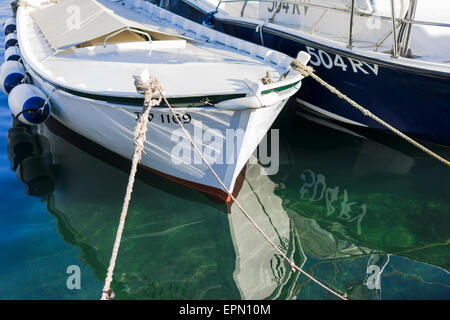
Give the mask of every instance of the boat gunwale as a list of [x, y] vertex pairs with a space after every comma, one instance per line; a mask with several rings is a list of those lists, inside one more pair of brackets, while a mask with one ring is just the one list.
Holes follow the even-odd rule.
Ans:
[[[134, 97], [128, 97], [113, 95], [104, 95], [76, 90], [59, 85], [43, 77], [32, 68], [33, 67], [25, 67], [29, 73], [30, 69], [33, 74], [31, 78], [36, 78], [55, 89], [79, 98], [104, 102], [115, 106], [120, 105], [129, 107], [142, 108], [145, 99], [142, 95]], [[245, 97], [246, 93], [238, 93], [234, 94], [226, 94], [211, 96], [196, 96], [173, 98], [166, 98], [172, 107], [179, 108], [181, 104], [194, 103], [198, 100], [199, 105], [188, 106], [187, 108], [206, 107], [214, 107], [212, 102], [217, 103], [232, 99], [241, 98]], [[210, 104], [202, 103], [206, 99], [210, 100]], [[161, 102], [160, 107], [166, 106], [165, 102]]]
[[[117, 92], [109, 94], [85, 90], [68, 85], [62, 85], [47, 75], [43, 72], [39, 72], [40, 68], [33, 61], [33, 59], [28, 59], [28, 54], [26, 50], [21, 50], [22, 58], [26, 69], [30, 69], [44, 81], [55, 88], [72, 94], [90, 99], [103, 101], [111, 103], [119, 103], [132, 106], [142, 106], [144, 99], [142, 95], [136, 92], [131, 93]], [[298, 71], [292, 70], [287, 78], [274, 83], [265, 84], [261, 84], [261, 94], [266, 94], [272, 92], [276, 92], [288, 89], [296, 90], [294, 87], [304, 78]], [[216, 97], [215, 103], [232, 99], [244, 97], [254, 94], [250, 89], [246, 92], [220, 93], [212, 95], [190, 96], [181, 97], [167, 96], [169, 101], [179, 101], [182, 99], [206, 99], [211, 100], [211, 97]], [[241, 54], [256, 60], [262, 60], [262, 63], [267, 66], [275, 64], [271, 60], [265, 61], [270, 54], [277, 54], [283, 56], [283, 58], [292, 58], [284, 53], [257, 45], [239, 38], [230, 36], [218, 31], [212, 30], [216, 33], [238, 40], [239, 42], [246, 43], [251, 47], [263, 49], [267, 54], [266, 59], [259, 57], [256, 53], [253, 57], [250, 53], [243, 54], [243, 50], [236, 50]], [[33, 23], [36, 24], [29, 14], [29, 12], [22, 12], [23, 7], [19, 7], [17, 14], [17, 34], [19, 45], [24, 39], [20, 36], [23, 22], [19, 19], [21, 15], [27, 15], [31, 18]], [[228, 51], [236, 48], [223, 44], [219, 41], [214, 41], [219, 43], [222, 50]], [[156, 7], [182, 19], [188, 20], [184, 18], [168, 11], [155, 6]], [[206, 44], [213, 44], [213, 42], [205, 41]], [[277, 66], [281, 68], [282, 64], [280, 62]], [[197, 35], [200, 38], [204, 35]], [[195, 39], [200, 42], [202, 40]], [[257, 81], [262, 81], [258, 78]], [[45, 38], [43, 34], [41, 36]]]
[[[38, 78], [43, 82], [55, 89], [77, 97], [87, 99], [104, 102], [109, 104], [127, 106], [129, 107], [142, 108], [145, 99], [143, 96], [133, 97], [126, 97], [114, 95], [105, 95], [90, 93], [72, 89], [56, 84], [49, 80], [43, 77], [30, 66], [26, 66], [27, 72], [30, 73], [30, 70], [33, 73], [32, 78]], [[188, 108], [213, 107], [219, 110], [222, 108], [216, 107], [215, 104], [225, 101], [247, 97], [246, 93], [235, 93], [233, 94], [205, 95], [201, 96], [172, 97], [167, 99], [171, 106], [177, 108]], [[266, 89], [260, 93], [263, 95], [273, 92], [278, 92], [287, 90], [293, 88], [299, 84], [302, 80], [297, 80], [285, 85]], [[167, 107], [166, 103], [162, 101], [159, 107]], [[257, 110], [249, 107], [249, 108], [242, 110]], [[23, 60], [25, 66], [27, 64], [25, 60]], [[190, 104], [192, 105], [185, 106], [185, 104]], [[258, 109], [266, 108], [264, 106]]]

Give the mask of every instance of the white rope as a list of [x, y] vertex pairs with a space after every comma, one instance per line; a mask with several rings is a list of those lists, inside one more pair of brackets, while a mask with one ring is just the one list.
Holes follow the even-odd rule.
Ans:
[[260, 36], [261, 44], [261, 46], [264, 46], [263, 31], [263, 27], [264, 27], [266, 22], [262, 22], [261, 24], [257, 25], [256, 30], [255, 28], [255, 32], [259, 32]]
[[[257, 230], [288, 263], [291, 267], [291, 272], [299, 271], [311, 280], [323, 288], [341, 299], [346, 300], [346, 298], [326, 286], [304, 271], [300, 268], [281, 251], [278, 247], [263, 231], [250, 216], [240, 204], [229, 189], [225, 185], [198, 148], [196, 144], [177, 116], [164, 94], [161, 86], [159, 82], [156, 78], [151, 77], [145, 85], [137, 80], [135, 84], [138, 92], [145, 94], [144, 108], [145, 110], [140, 118], [136, 127], [134, 139], [135, 143], [135, 151], [132, 162], [132, 166], [122, 211], [111, 258], [107, 273], [103, 290], [101, 300], [109, 300], [112, 294], [111, 287], [111, 283], [113, 279], [113, 275], [124, 227], [131, 195], [133, 190], [134, 180], [138, 164], [140, 162], [145, 143], [148, 120], [148, 116], [152, 106], [160, 104], [161, 100], [165, 102], [173, 115], [175, 120], [179, 125], [190, 142], [203, 161], [222, 187], [236, 204], [240, 210]], [[160, 93], [159, 100], [152, 99], [157, 90]]]
[[41, 108], [44, 108], [49, 102], [56, 90], [56, 87], [54, 87], [51, 91], [50, 95], [49, 95], [44, 103], [43, 107]]
[[158, 81], [154, 78], [156, 89], [159, 91], [160, 95], [174, 116], [174, 118], [181, 128], [186, 136], [190, 141], [191, 144], [202, 159], [205, 164], [211, 172], [215, 177], [226, 193], [230, 196], [233, 201], [250, 222], [258, 231], [272, 246], [289, 264], [291, 267], [291, 272], [295, 272], [296, 269], [303, 274], [311, 280], [329, 292], [343, 300], [347, 300], [346, 298], [331, 289], [323, 284], [307, 273], [300, 268], [281, 251], [278, 247], [264, 232], [256, 223], [250, 216], [237, 200], [229, 189], [225, 185], [198, 148], [196, 144], [187, 130], [186, 130], [168, 101], [163, 93], [162, 87]]
[[102, 293], [101, 300], [110, 300], [112, 292], [111, 289], [111, 284], [122, 236], [132, 192], [138, 165], [141, 160], [146, 138], [147, 127], [149, 116], [152, 106], [159, 105], [161, 101], [161, 97], [157, 100], [153, 99], [156, 88], [153, 84], [157, 82], [151, 79], [145, 84], [136, 80], [135, 84], [139, 93], [145, 93], [144, 108], [142, 116], [140, 117], [135, 129], [134, 138], [135, 151], [133, 156], [132, 165], [122, 210], [111, 257]]

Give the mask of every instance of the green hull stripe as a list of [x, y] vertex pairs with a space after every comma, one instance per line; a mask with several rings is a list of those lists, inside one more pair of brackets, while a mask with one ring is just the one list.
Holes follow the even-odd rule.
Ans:
[[[213, 105], [220, 102], [232, 99], [241, 98], [246, 96], [246, 94], [229, 94], [227, 95], [222, 95], [200, 96], [192, 97], [172, 98], [168, 98], [168, 102], [175, 107], [201, 107], [206, 105], [204, 101], [208, 101], [208, 105]], [[58, 86], [58, 89], [69, 93], [78, 96], [95, 100], [103, 101], [108, 103], [135, 106], [143, 106], [144, 98], [122, 97], [101, 95], [86, 93], [78, 91], [72, 90]], [[160, 106], [167, 106], [162, 100]]]
[[283, 91], [287, 89], [291, 88], [297, 85], [300, 81], [297, 81], [297, 82], [287, 85], [271, 89], [263, 91], [262, 92], [261, 94], [267, 94], [271, 92], [278, 92]]

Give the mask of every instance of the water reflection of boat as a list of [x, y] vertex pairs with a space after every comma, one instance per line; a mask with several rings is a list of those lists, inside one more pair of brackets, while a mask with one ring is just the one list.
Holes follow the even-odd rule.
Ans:
[[[292, 297], [298, 274], [292, 274], [273, 249], [265, 243], [255, 229], [241, 220], [242, 216], [233, 205], [228, 209], [226, 205], [212, 202], [196, 191], [189, 193], [182, 187], [155, 174], [148, 174], [137, 180], [119, 256], [113, 288], [117, 298], [169, 299], [284, 299]], [[120, 158], [98, 159], [99, 155], [92, 146], [85, 145], [86, 150], [81, 150], [66, 139], [74, 136], [65, 136], [54, 126], [40, 126], [40, 134], [48, 141], [52, 156], [55, 190], [46, 198], [48, 211], [56, 218], [58, 230], [64, 240], [79, 249], [81, 261], [91, 269], [98, 280], [103, 281], [110, 253], [127, 178], [127, 173]], [[265, 196], [254, 184], [264, 183], [272, 195], [274, 184], [265, 176], [260, 176], [261, 165], [249, 165], [238, 196], [238, 200], [245, 201], [253, 216], [273, 240], [283, 248], [290, 257], [298, 257], [297, 237], [286, 212], [272, 205], [269, 212], [263, 212], [264, 207], [256, 195]]]
[[[293, 297], [298, 273], [291, 273], [289, 264], [267, 243], [233, 202], [229, 218], [230, 228], [236, 255], [236, 265], [234, 277], [242, 297], [246, 299], [282, 298]], [[252, 209], [249, 213], [255, 221], [276, 245], [292, 260], [296, 261], [301, 266], [306, 260], [298, 240], [297, 232], [282, 205], [281, 199], [274, 195], [275, 183], [270, 180], [268, 176], [260, 174], [262, 167], [258, 165], [250, 165], [247, 169], [244, 181], [239, 194], [238, 201], [245, 204]]]
[[[300, 125], [290, 125], [290, 117], [283, 117], [283, 122], [278, 124], [282, 129], [280, 135], [285, 137], [283, 152], [284, 159], [278, 175], [271, 178], [280, 185], [274, 192], [283, 200], [283, 205], [298, 230], [308, 230], [309, 234], [298, 232], [306, 256], [316, 260], [336, 261], [339, 257], [345, 260], [350, 257], [379, 255], [379, 269], [383, 270], [387, 254], [391, 255], [391, 260], [407, 259], [411, 266], [410, 273], [418, 275], [426, 269], [431, 277], [435, 271], [446, 284], [442, 287], [448, 289], [450, 280], [448, 276], [450, 256], [448, 233], [450, 207], [448, 169], [435, 163], [431, 159], [416, 156], [401, 149], [393, 149], [389, 146], [391, 138], [384, 144], [381, 136], [375, 141], [365, 138], [362, 132], [337, 131], [335, 127], [327, 129], [304, 119]], [[307, 134], [312, 138], [300, 140], [296, 138]], [[341, 284], [348, 289], [352, 284]], [[282, 135], [284, 128], [289, 134]]]
[[[289, 125], [288, 117], [282, 117], [281, 128], [289, 131], [291, 135], [283, 135], [279, 175], [269, 177], [260, 174], [261, 165], [248, 165], [238, 197], [258, 224], [279, 247], [301, 267], [327, 285], [355, 299], [399, 298], [409, 291], [412, 298], [423, 293], [424, 298], [445, 296], [450, 286], [448, 271], [449, 253], [445, 227], [445, 191], [440, 194], [431, 191], [419, 199], [424, 187], [417, 189], [416, 180], [409, 181], [409, 172], [420, 174], [422, 159], [417, 159], [357, 135], [340, 134], [334, 130], [329, 132], [335, 139], [329, 139], [326, 130], [311, 126], [307, 120], [301, 126]], [[141, 177], [137, 182], [122, 244], [113, 288], [118, 298], [175, 299], [295, 299], [324, 299], [333, 298], [327, 292], [305, 278], [291, 273], [285, 263], [232, 204], [229, 208], [212, 202], [193, 190], [189, 193], [179, 185], [155, 175]], [[98, 154], [86, 145], [66, 142], [71, 136], [60, 137], [46, 127], [42, 127], [42, 133], [51, 144], [55, 190], [47, 200], [48, 210], [56, 219], [59, 232], [65, 241], [79, 248], [81, 261], [91, 269], [98, 280], [102, 281], [105, 274], [127, 177], [128, 164], [122, 168], [121, 160]], [[296, 137], [306, 134], [301, 130], [306, 130], [312, 138], [299, 141]], [[330, 168], [327, 156], [331, 149], [335, 166]], [[366, 183], [382, 174], [384, 182]], [[338, 199], [328, 204], [335, 191], [338, 190]], [[363, 165], [370, 156], [381, 159]], [[442, 174], [441, 170], [435, 169], [434, 174]], [[399, 167], [397, 160], [407, 165]], [[314, 153], [303, 151], [316, 148]], [[341, 206], [345, 199], [348, 206]], [[380, 151], [374, 156], [373, 149]]]

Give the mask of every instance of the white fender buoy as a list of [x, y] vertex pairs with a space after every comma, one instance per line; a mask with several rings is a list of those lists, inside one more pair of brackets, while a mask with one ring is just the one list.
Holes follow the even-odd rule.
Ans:
[[14, 18], [9, 18], [5, 21], [4, 26], [4, 31], [5, 35], [7, 35], [16, 31], [16, 19]]
[[21, 84], [14, 88], [11, 92], [8, 98], [9, 107], [12, 115], [24, 124], [35, 125], [43, 123], [49, 118], [51, 110], [50, 101], [47, 102], [48, 98], [40, 89], [33, 85], [29, 84]]
[[11, 92], [12, 89], [21, 83], [26, 76], [26, 72], [23, 65], [17, 61], [7, 61], [1, 66], [0, 73], [0, 87], [1, 91], [7, 95]]
[[14, 46], [13, 47], [9, 47], [9, 48], [5, 50], [4, 56], [5, 62], [8, 61], [19, 61], [21, 57], [20, 51], [18, 47]]
[[16, 35], [16, 33], [10, 33], [5, 37], [5, 41], [4, 46], [5, 44], [5, 49], [7, 49], [11, 47], [16, 46], [18, 42]]

